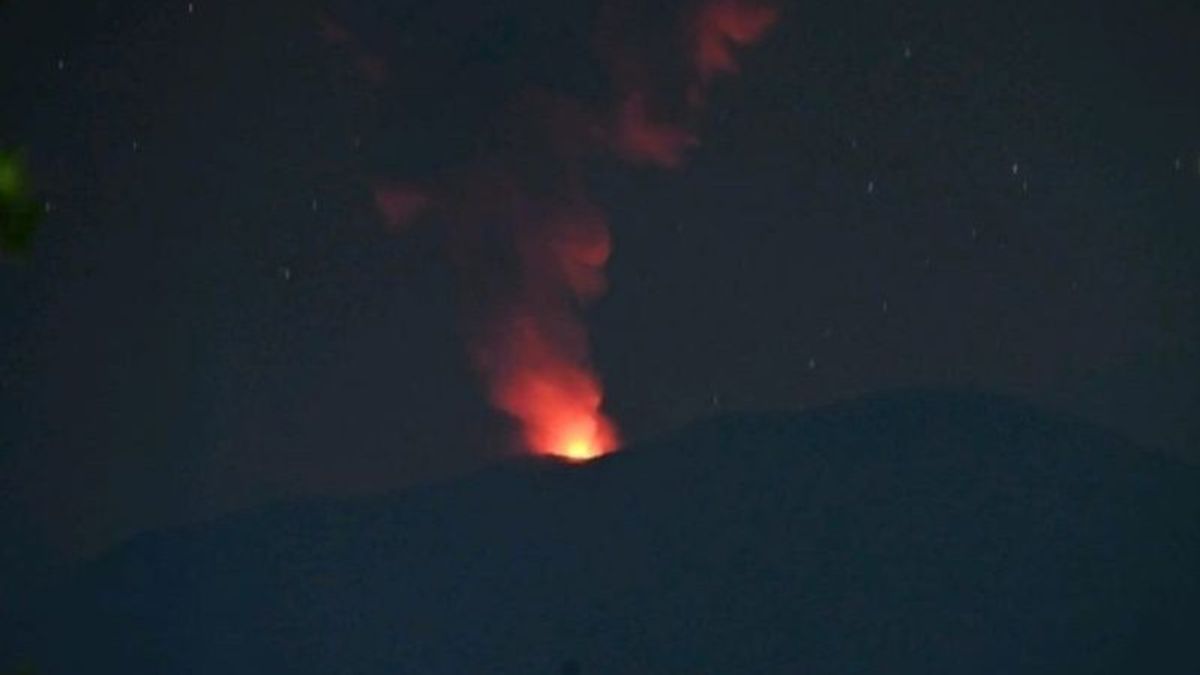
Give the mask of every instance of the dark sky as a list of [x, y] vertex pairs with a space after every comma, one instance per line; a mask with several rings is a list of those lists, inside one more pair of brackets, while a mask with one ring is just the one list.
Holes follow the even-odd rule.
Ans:
[[[532, 83], [588, 99], [599, 81], [589, 43], [594, 3], [510, 2], [143, 0], [12, 0], [0, 8], [0, 142], [24, 147], [49, 211], [29, 262], [0, 265], [0, 526], [69, 551], [94, 550], [130, 533], [288, 496], [388, 490], [465, 471], [503, 454], [511, 428], [488, 405], [463, 353], [451, 270], [434, 228], [388, 233], [372, 202], [372, 182], [409, 170], [440, 171], [475, 149], [494, 109]], [[699, 146], [682, 169], [661, 171], [601, 162], [592, 167], [591, 193], [609, 214], [615, 247], [609, 295], [589, 311], [594, 356], [612, 413], [629, 441], [650, 437], [720, 409], [795, 409], [894, 386], [959, 386], [1013, 393], [1100, 424], [1175, 455], [1200, 462], [1200, 8], [1192, 2], [860, 2], [791, 3], [768, 38], [742, 55], [742, 74], [713, 88]], [[330, 40], [322, 16], [347, 28], [348, 40]]]

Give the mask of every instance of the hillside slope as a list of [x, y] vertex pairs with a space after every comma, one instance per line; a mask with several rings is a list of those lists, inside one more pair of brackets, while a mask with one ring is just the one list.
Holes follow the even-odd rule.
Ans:
[[1199, 673], [1200, 476], [1195, 469], [1151, 455], [1103, 433], [1002, 398], [906, 391], [802, 413], [728, 416], [697, 424], [669, 438], [578, 468], [532, 461], [509, 464], [455, 482], [387, 497], [285, 504], [191, 528], [141, 537], [89, 566], [42, 609], [27, 650], [52, 673], [332, 673], [452, 675], [471, 673], [807, 673]]

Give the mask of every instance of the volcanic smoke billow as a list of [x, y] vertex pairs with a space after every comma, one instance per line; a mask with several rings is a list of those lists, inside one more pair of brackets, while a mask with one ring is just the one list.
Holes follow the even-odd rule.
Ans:
[[609, 94], [603, 102], [584, 102], [546, 89], [520, 91], [494, 121], [512, 141], [505, 151], [479, 158], [434, 180], [406, 176], [375, 187], [376, 204], [391, 227], [400, 229], [425, 218], [445, 228], [449, 256], [459, 273], [459, 293], [470, 361], [484, 381], [491, 404], [519, 422], [524, 444], [533, 452], [581, 462], [614, 451], [619, 443], [618, 430], [603, 410], [603, 386], [590, 361], [589, 336], [581, 314], [606, 291], [605, 268], [613, 247], [604, 213], [589, 199], [584, 176], [587, 163], [607, 155], [635, 164], [672, 168], [681, 164], [688, 148], [696, 144], [695, 125], [713, 78], [737, 71], [734, 50], [758, 41], [778, 18], [775, 8], [749, 0], [713, 0], [681, 3], [665, 22], [647, 20], [645, 2], [622, 0], [602, 6], [594, 33], [595, 56], [608, 69]]

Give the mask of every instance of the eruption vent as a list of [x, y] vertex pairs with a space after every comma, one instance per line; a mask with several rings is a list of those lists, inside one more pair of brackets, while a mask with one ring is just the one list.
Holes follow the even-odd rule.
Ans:
[[519, 92], [496, 117], [495, 128], [507, 142], [503, 151], [490, 153], [432, 180], [417, 176], [376, 186], [376, 204], [391, 227], [399, 230], [423, 218], [445, 227], [448, 253], [459, 273], [463, 323], [470, 360], [485, 382], [490, 403], [519, 423], [523, 443], [531, 452], [583, 462], [615, 450], [620, 443], [616, 427], [603, 410], [603, 386], [592, 365], [583, 310], [606, 291], [605, 267], [612, 249], [604, 212], [588, 198], [584, 177], [588, 162], [609, 154], [635, 165], [678, 167], [697, 140], [693, 128], [712, 80], [719, 74], [737, 72], [733, 49], [756, 42], [778, 18], [774, 9], [748, 0], [681, 2], [674, 12], [646, 11], [650, 3], [628, 0], [604, 4], [595, 33], [596, 56], [607, 67], [610, 84], [607, 99], [586, 103], [541, 87]]

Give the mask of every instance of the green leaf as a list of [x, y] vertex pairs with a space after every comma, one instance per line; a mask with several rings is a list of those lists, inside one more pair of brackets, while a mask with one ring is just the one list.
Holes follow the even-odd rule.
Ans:
[[43, 210], [37, 202], [29, 186], [28, 173], [21, 153], [0, 149], [0, 254], [15, 255], [19, 256], [27, 253], [31, 247], [34, 236], [43, 214]]

